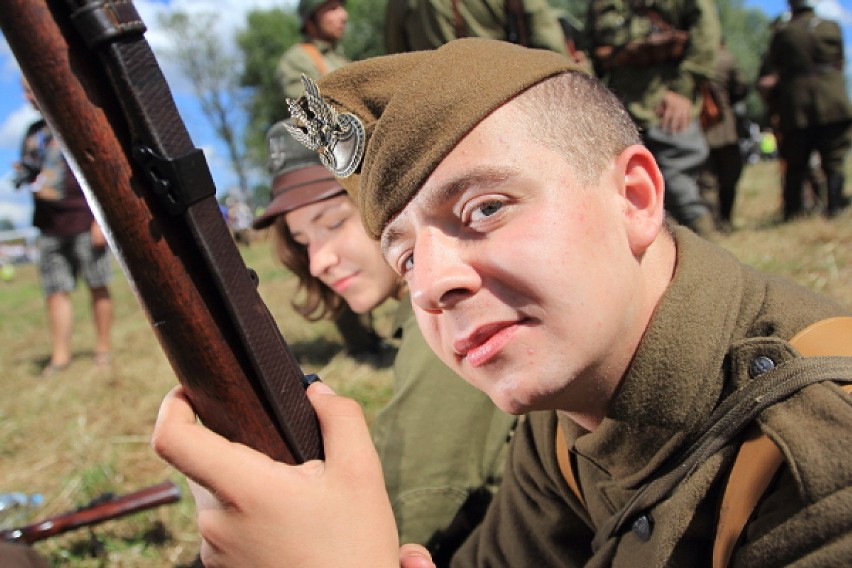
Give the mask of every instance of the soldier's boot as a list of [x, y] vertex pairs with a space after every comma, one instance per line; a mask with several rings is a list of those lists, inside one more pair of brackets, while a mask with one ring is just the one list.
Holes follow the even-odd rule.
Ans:
[[831, 173], [827, 179], [827, 193], [826, 216], [830, 218], [834, 217], [844, 208], [850, 205], [849, 198], [843, 195], [844, 178], [843, 174], [837, 173]]

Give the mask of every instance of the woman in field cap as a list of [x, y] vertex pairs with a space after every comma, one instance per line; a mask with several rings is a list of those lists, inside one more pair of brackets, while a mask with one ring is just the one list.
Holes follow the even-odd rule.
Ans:
[[[298, 278], [306, 299], [295, 306], [302, 315], [334, 313], [341, 300], [356, 314], [366, 313], [387, 301], [399, 300], [392, 334], [400, 343], [394, 362], [393, 397], [377, 416], [372, 429], [402, 541], [426, 545], [440, 566], [481, 519], [502, 476], [508, 440], [517, 419], [497, 409], [486, 395], [462, 381], [434, 355], [425, 343], [415, 321], [407, 292], [399, 277], [384, 260], [378, 242], [367, 236], [354, 202], [328, 170], [320, 164], [316, 153], [299, 144], [279, 122], [268, 132], [269, 164], [273, 174], [272, 199], [264, 214], [255, 221], [255, 228], [272, 227], [277, 256]], [[441, 421], [435, 422], [435, 412], [440, 413]]]
[[[803, 357], [795, 337], [828, 321], [832, 340], [843, 332], [832, 325], [850, 312], [824, 297], [745, 265], [719, 246], [665, 221], [663, 176], [620, 101], [600, 83], [560, 55], [472, 37], [451, 42], [436, 50], [368, 59], [327, 75], [296, 104], [297, 137], [318, 150], [322, 160], [347, 186], [358, 187], [357, 201], [368, 232], [380, 241], [385, 260], [404, 278], [421, 333], [443, 362], [505, 410], [523, 416], [513, 436], [501, 487], [481, 524], [452, 557], [452, 567], [716, 567], [845, 566], [852, 557], [852, 401], [839, 384], [852, 382], [852, 357]], [[293, 466], [272, 463], [256, 452], [238, 451], [212, 432], [197, 427], [194, 413], [179, 390], [163, 401], [153, 447], [180, 470], [214, 490], [219, 499], [201, 505], [198, 519], [208, 565], [410, 568], [429, 564], [425, 551], [400, 550], [378, 460], [371, 449], [361, 409], [317, 383], [307, 390], [322, 427], [325, 461]], [[746, 459], [746, 465], [773, 465], [739, 534], [718, 521], [744, 500], [723, 498], [738, 468], [734, 463], [748, 431], [762, 448], [776, 448], [778, 460]], [[717, 533], [731, 548], [716, 549]], [[444, 416], [434, 408], [434, 425]]]

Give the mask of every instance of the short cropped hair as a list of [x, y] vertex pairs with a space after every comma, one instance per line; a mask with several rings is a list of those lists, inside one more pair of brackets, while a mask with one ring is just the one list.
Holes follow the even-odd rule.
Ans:
[[568, 163], [576, 171], [580, 183], [593, 184], [608, 166], [623, 150], [632, 145], [642, 143], [637, 127], [618, 98], [598, 80], [584, 73], [571, 71], [544, 80], [520, 94], [509, 103], [516, 106], [527, 118], [521, 122], [530, 138], [563, 155]]

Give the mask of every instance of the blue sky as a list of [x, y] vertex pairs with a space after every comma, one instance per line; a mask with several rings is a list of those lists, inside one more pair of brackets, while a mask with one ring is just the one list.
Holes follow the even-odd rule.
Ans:
[[[0, 36], [0, 218], [11, 218], [17, 227], [29, 226], [31, 213], [30, 196], [24, 191], [16, 191], [11, 183], [13, 163], [17, 158], [21, 134], [36, 115], [23, 99], [20, 86], [20, 70], [5, 41]], [[245, 12], [253, 8], [266, 8], [291, 4], [279, 0], [136, 0], [134, 4], [148, 27], [146, 37], [156, 55], [168, 46], [169, 38], [157, 28], [157, 14], [167, 10], [179, 9], [189, 12], [215, 12], [229, 15], [220, 19], [219, 37], [231, 39], [235, 30], [243, 25]], [[219, 195], [225, 194], [235, 183], [235, 177], [229, 170], [223, 149], [200, 112], [191, 92], [191, 87], [164, 57], [157, 56], [171, 88], [181, 115], [196, 146], [204, 149]], [[818, 14], [840, 21], [844, 31], [847, 67], [852, 66], [852, 0], [818, 0]], [[787, 7], [786, 0], [745, 0], [746, 6], [762, 9], [770, 18], [783, 13]]]

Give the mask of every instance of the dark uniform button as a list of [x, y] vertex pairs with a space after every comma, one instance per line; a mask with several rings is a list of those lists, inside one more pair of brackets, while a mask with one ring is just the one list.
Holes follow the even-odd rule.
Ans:
[[774, 361], [768, 357], [764, 356], [759, 356], [751, 361], [749, 368], [749, 372], [753, 379], [771, 370], [775, 367]]
[[647, 542], [651, 536], [653, 525], [651, 518], [647, 515], [642, 515], [633, 522], [631, 529], [635, 536], [642, 542]]

